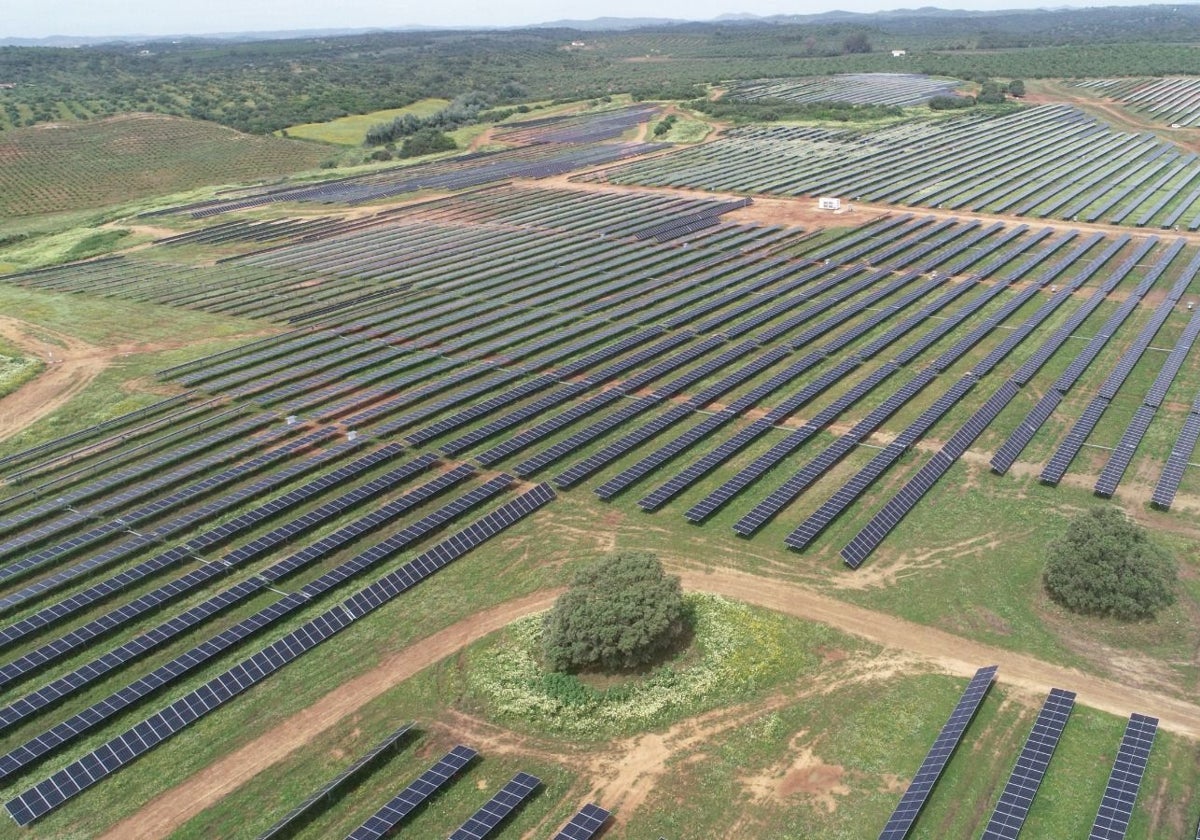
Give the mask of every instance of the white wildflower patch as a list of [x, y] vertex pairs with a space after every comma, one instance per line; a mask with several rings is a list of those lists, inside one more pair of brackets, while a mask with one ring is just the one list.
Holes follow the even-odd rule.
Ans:
[[[595, 689], [571, 675], [547, 672], [541, 663], [541, 639], [545, 613], [535, 615], [512, 624], [499, 642], [479, 650], [472, 656], [467, 679], [470, 693], [496, 718], [523, 721], [554, 732], [585, 737], [638, 730], [663, 722], [666, 718], [757, 690], [777, 675], [782, 665], [797, 664], [797, 652], [790, 649], [785, 618], [713, 595], [694, 593], [684, 597], [694, 617], [694, 654], [683, 663], [669, 663], [644, 676], [608, 689]], [[804, 665], [812, 666], [811, 656], [803, 652]]]

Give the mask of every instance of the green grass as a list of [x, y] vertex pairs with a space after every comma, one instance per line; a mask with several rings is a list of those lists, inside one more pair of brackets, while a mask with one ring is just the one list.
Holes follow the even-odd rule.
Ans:
[[700, 142], [705, 139], [712, 130], [712, 125], [704, 121], [687, 117], [677, 119], [666, 134], [652, 139], [667, 142], [687, 144]]
[[352, 115], [321, 123], [310, 123], [291, 126], [278, 133], [281, 136], [344, 146], [361, 146], [369, 128], [376, 124], [388, 122], [405, 114], [412, 114], [418, 117], [427, 117], [448, 106], [450, 102], [446, 99], [431, 98], [421, 100], [403, 108], [387, 109], [364, 114]]
[[44, 365], [40, 360], [23, 355], [20, 349], [0, 337], [0, 398], [15, 391], [24, 384], [34, 378], [44, 369]]
[[593, 739], [604, 739], [662, 725], [709, 708], [754, 698], [786, 678], [793, 679], [816, 671], [819, 662], [813, 651], [827, 645], [856, 649], [860, 646], [818, 625], [800, 625], [775, 613], [738, 604], [716, 596], [692, 593], [686, 596], [695, 634], [689, 648], [645, 674], [603, 688], [593, 687], [574, 677], [549, 673], [541, 664], [542, 613], [513, 624], [496, 643], [468, 654], [468, 692], [478, 712], [516, 728]]

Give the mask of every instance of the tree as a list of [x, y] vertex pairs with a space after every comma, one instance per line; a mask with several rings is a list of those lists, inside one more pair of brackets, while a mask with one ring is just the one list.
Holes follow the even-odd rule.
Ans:
[[1012, 79], [1008, 85], [1008, 93], [1014, 97], [1023, 97], [1026, 92], [1024, 81], [1020, 79]]
[[401, 158], [409, 158], [438, 152], [455, 150], [457, 146], [453, 138], [433, 128], [422, 128], [411, 136], [405, 138], [397, 154]]
[[548, 665], [557, 672], [592, 669], [611, 670], [634, 668], [651, 662], [668, 649], [685, 632], [684, 611], [679, 577], [665, 575], [657, 556], [644, 553], [616, 553], [580, 571], [567, 591], [559, 597], [546, 621], [542, 648]]
[[980, 91], [976, 98], [977, 103], [982, 104], [1002, 104], [1005, 100], [1005, 90], [998, 82], [988, 81], [982, 84]]
[[844, 38], [843, 45], [843, 54], [863, 54], [872, 52], [872, 47], [869, 41], [867, 34], [863, 32], [856, 32]]
[[1158, 610], [1174, 602], [1177, 571], [1174, 559], [1166, 549], [1152, 541], [1144, 530], [1126, 518], [1119, 509], [1112, 507], [1094, 508], [1073, 520], [1064, 535], [1049, 546], [1049, 555], [1043, 578], [1046, 589], [1052, 599], [1073, 612], [1131, 620], [1152, 617]]

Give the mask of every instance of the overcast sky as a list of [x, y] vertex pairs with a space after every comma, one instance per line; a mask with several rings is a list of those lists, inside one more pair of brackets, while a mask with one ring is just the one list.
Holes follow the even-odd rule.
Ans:
[[[157, 0], [5, 0], [0, 15], [0, 37], [159, 35], [331, 28], [399, 27], [404, 25], [469, 26], [521, 25], [563, 19], [589, 19], [602, 16], [681, 18], [706, 21], [724, 13], [783, 14], [807, 14], [837, 9], [864, 12], [903, 7], [902, 3], [879, 0], [827, 0], [818, 3], [777, 0], [544, 0], [507, 0], [500, 3], [459, 0], [419, 3], [412, 0], [339, 0], [335, 2], [307, 0], [185, 0], [176, 3]], [[937, 5], [968, 9], [1031, 8], [1040, 5], [1131, 5], [1130, 0], [1055, 0], [1051, 3], [993, 0], [955, 0]], [[923, 0], [907, 6], [934, 5], [930, 0]]]

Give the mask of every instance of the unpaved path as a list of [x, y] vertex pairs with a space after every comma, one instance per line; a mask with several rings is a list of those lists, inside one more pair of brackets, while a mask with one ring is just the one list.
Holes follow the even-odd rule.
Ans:
[[47, 365], [39, 375], [12, 393], [0, 399], [0, 441], [13, 436], [39, 419], [57, 410], [85, 388], [105, 369], [109, 360], [109, 352], [73, 337], [5, 316], [0, 316], [0, 335], [27, 353], [43, 361]]
[[[816, 622], [928, 661], [947, 673], [969, 677], [980, 665], [999, 664], [999, 681], [1040, 696], [1054, 686], [1075, 690], [1079, 702], [1124, 717], [1134, 710], [1157, 715], [1163, 728], [1200, 740], [1200, 706], [1173, 696], [1111, 681], [1025, 655], [990, 646], [811, 592], [803, 587], [728, 569], [706, 571], [676, 567], [687, 590], [712, 592]], [[535, 593], [480, 612], [394, 654], [378, 666], [338, 687], [310, 706], [161, 795], [102, 835], [107, 840], [163, 837], [264, 770], [282, 760], [384, 692], [462, 648], [524, 616], [550, 607], [561, 589]], [[610, 779], [608, 793], [618, 787]]]
[[278, 762], [381, 694], [464, 647], [524, 616], [550, 607], [561, 590], [545, 590], [478, 613], [396, 653], [371, 670], [343, 684], [309, 707], [152, 800], [134, 814], [110, 828], [102, 837], [111, 840], [165, 837], [182, 824], [246, 782], [263, 770]]

